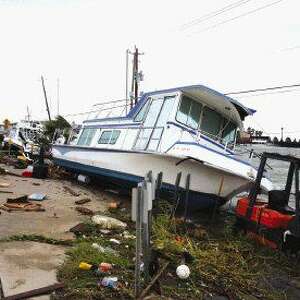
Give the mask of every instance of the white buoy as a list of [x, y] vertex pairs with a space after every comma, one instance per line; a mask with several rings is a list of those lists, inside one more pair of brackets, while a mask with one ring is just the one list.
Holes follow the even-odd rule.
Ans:
[[190, 274], [190, 270], [188, 266], [186, 265], [179, 265], [176, 270], [176, 272], [177, 276], [181, 279], [186, 279], [188, 278]]

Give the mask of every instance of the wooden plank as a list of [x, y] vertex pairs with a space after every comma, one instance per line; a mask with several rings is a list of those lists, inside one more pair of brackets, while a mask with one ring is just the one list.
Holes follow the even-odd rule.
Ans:
[[58, 289], [60, 289], [64, 287], [64, 284], [62, 283], [58, 283], [51, 285], [41, 288], [35, 289], [25, 292], [10, 296], [4, 297], [3, 300], [14, 300], [29, 299], [27, 298], [43, 295], [48, 294]]

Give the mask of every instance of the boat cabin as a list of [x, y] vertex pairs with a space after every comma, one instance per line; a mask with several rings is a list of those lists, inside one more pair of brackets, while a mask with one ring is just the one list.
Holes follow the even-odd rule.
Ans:
[[[146, 151], [163, 153], [169, 151], [175, 144], [182, 143], [200, 143], [215, 150], [229, 152], [234, 148], [238, 130], [242, 128], [242, 121], [244, 117], [254, 112], [232, 99], [206, 87], [202, 86], [191, 86], [174, 89], [159, 91], [144, 94], [136, 105], [131, 109], [127, 115], [119, 117], [111, 117], [111, 112], [107, 113], [107, 117], [99, 118], [101, 109], [98, 111], [93, 111], [89, 119], [84, 122], [77, 142], [77, 146], [88, 147], [96, 147], [137, 151]], [[126, 110], [128, 105], [125, 105]]]

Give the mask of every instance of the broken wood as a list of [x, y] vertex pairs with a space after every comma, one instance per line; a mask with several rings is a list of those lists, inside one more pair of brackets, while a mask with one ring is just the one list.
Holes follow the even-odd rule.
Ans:
[[[0, 205], [0, 210], [7, 211], [5, 212], [9, 212], [13, 211], [9, 208], [3, 205], [1, 207]], [[1, 299], [1, 298], [0, 297], [0, 299]]]
[[4, 294], [2, 282], [1, 277], [0, 278], [0, 300], [4, 299]]
[[147, 294], [151, 288], [159, 278], [162, 274], [169, 264], [169, 262], [167, 262], [160, 270], [151, 281], [148, 286], [144, 289], [138, 298], [140, 300], [144, 299], [144, 298]]
[[92, 216], [94, 215], [94, 212], [93, 211], [89, 209], [84, 207], [79, 206], [75, 208], [76, 210], [77, 211], [82, 214]]
[[0, 190], [0, 193], [13, 194], [13, 192], [11, 191], [6, 191]]
[[29, 196], [25, 195], [23, 196], [22, 196], [14, 198], [9, 198], [7, 199], [7, 203], [30, 203], [27, 201], [28, 197]]
[[91, 199], [87, 198], [83, 198], [83, 199], [75, 201], [76, 206], [77, 205], [81, 205], [86, 203], [91, 202]]
[[76, 197], [80, 196], [80, 193], [79, 193], [75, 191], [69, 187], [67, 186], [63, 186], [64, 190], [71, 194], [71, 195]]
[[37, 296], [48, 294], [56, 290], [60, 289], [64, 287], [64, 284], [62, 283], [57, 283], [52, 285], [51, 285], [41, 288], [35, 289], [25, 292], [10, 296], [4, 297], [3, 300], [17, 300], [26, 299]]

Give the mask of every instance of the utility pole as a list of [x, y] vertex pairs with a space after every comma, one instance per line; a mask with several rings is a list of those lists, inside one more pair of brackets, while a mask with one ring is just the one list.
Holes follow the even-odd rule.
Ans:
[[[127, 58], [129, 53], [133, 55], [133, 60], [132, 79], [131, 87], [130, 104], [130, 108], [132, 108], [137, 103], [138, 99], [138, 89], [139, 81], [143, 80], [142, 79], [142, 73], [139, 73], [138, 62], [139, 62], [138, 59], [139, 55], [143, 55], [145, 53], [139, 53], [138, 49], [135, 45], [135, 50], [133, 53], [128, 50], [127, 51]], [[128, 73], [128, 64], [126, 64], [126, 73]], [[127, 94], [127, 87], [128, 89], [127, 82], [126, 84], [126, 96]], [[126, 74], [126, 82], [128, 78]]]
[[41, 79], [43, 91], [45, 100], [46, 108], [48, 115], [49, 121], [51, 121], [51, 117], [48, 103], [46, 91], [44, 80], [43, 76], [41, 76]]
[[60, 102], [59, 104], [60, 98], [60, 81], [58, 77], [57, 80], [57, 116], [59, 115], [60, 107]]
[[30, 121], [30, 117], [32, 117], [30, 115], [29, 106], [27, 106], [27, 115], [25, 119], [27, 119], [27, 121]]
[[283, 142], [283, 132], [284, 128], [282, 126], [281, 128], [281, 139]]

